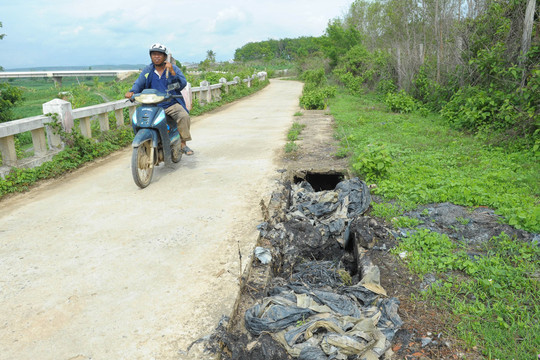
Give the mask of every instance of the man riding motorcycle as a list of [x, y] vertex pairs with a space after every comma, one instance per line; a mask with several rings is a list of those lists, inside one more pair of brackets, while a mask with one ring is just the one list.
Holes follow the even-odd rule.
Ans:
[[[150, 47], [149, 52], [152, 63], [144, 68], [138, 78], [133, 85], [130, 91], [125, 94], [125, 98], [131, 98], [134, 93], [139, 93], [144, 89], [154, 89], [163, 92], [167, 92], [170, 85], [177, 83], [178, 85], [174, 90], [168, 90], [176, 95], [181, 95], [181, 90], [187, 85], [187, 81], [181, 69], [167, 61], [167, 49], [163, 44], [155, 43]], [[181, 139], [181, 150], [187, 155], [193, 155], [194, 152], [187, 146], [186, 142], [191, 140], [190, 128], [191, 120], [183, 97], [176, 97], [166, 102], [160, 103], [158, 106], [162, 107], [167, 115], [176, 121]]]

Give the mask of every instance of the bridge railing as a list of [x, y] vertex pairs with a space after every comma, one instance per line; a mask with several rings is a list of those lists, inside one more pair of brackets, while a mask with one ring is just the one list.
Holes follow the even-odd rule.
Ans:
[[[54, 155], [64, 147], [61, 138], [53, 129], [51, 122], [55, 121], [53, 117], [59, 121], [65, 131], [70, 132], [74, 125], [74, 120], [78, 119], [81, 134], [86, 137], [92, 138], [91, 122], [97, 120], [101, 131], [109, 131], [109, 114], [114, 113], [117, 127], [124, 125], [124, 119], [123, 112], [124, 108], [129, 108], [130, 119], [138, 104], [125, 100], [114, 101], [73, 110], [70, 102], [59, 99], [54, 99], [42, 105], [43, 115], [31, 117], [0, 123], [0, 151], [2, 158], [2, 165], [0, 169], [0, 176], [5, 177], [12, 167], [23, 168], [31, 168], [50, 160]], [[206, 81], [201, 82], [199, 87], [189, 87], [189, 98], [193, 101], [197, 101], [202, 105], [212, 102], [221, 100], [221, 94], [229, 92], [229, 87], [244, 83], [250, 88], [253, 79], [266, 80], [266, 72], [261, 72], [242, 80], [236, 76], [232, 82], [222, 78], [218, 84], [210, 84]], [[18, 159], [15, 143], [15, 135], [31, 131], [34, 152], [34, 156], [28, 158]]]

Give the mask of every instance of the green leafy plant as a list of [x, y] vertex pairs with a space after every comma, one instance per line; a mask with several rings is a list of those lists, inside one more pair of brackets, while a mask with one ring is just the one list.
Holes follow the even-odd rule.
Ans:
[[288, 153], [294, 152], [298, 150], [298, 145], [294, 142], [298, 139], [301, 132], [306, 126], [305, 124], [301, 124], [296, 122], [294, 122], [292, 126], [287, 135], [288, 142], [286, 143], [285, 148], [285, 152]]
[[338, 272], [343, 284], [346, 286], [351, 286], [352, 284], [352, 278], [348, 271], [347, 271], [344, 269], [339, 269]]
[[383, 143], [368, 144], [356, 157], [355, 161], [352, 165], [353, 169], [359, 174], [364, 175], [366, 179], [371, 180], [382, 177], [387, 174], [388, 170], [392, 165], [392, 158], [387, 146]]
[[298, 150], [298, 145], [294, 142], [290, 141], [292, 142], [287, 142], [285, 146], [285, 152], [288, 153], [294, 152]]
[[3, 122], [12, 120], [12, 112], [13, 108], [16, 104], [22, 100], [23, 94], [22, 90], [18, 88], [7, 83], [0, 83], [0, 123]]
[[372, 203], [372, 210], [370, 215], [382, 218], [389, 222], [394, 218], [398, 216], [403, 212], [401, 208], [397, 205], [392, 203], [386, 202], [382, 202], [380, 203]]
[[290, 141], [295, 141], [298, 139], [299, 135], [301, 132], [306, 126], [305, 124], [302, 124], [295, 122], [292, 126], [287, 135], [287, 139]]
[[304, 109], [311, 110], [321, 110], [326, 109], [329, 98], [335, 96], [336, 88], [330, 86], [326, 86], [322, 88], [317, 88], [309, 90], [305, 90], [300, 98], [300, 104]]
[[409, 217], [405, 216], [400, 216], [392, 219], [392, 223], [395, 227], [400, 228], [415, 228], [422, 223], [419, 219]]
[[415, 111], [418, 107], [416, 100], [412, 96], [408, 95], [405, 91], [402, 90], [397, 93], [389, 93], [386, 95], [385, 102], [391, 111], [401, 113], [409, 113]]
[[335, 86], [328, 86], [324, 68], [319, 68], [314, 70], [307, 70], [300, 75], [300, 79], [305, 82], [303, 92], [300, 98], [300, 105], [305, 109], [310, 110], [314, 110], [318, 109], [321, 110], [326, 109], [329, 98], [335, 96], [337, 89]]

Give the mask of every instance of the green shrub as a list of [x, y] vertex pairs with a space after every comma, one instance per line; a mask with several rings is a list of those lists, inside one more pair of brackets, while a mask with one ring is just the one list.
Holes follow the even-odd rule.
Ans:
[[392, 83], [390, 76], [389, 65], [389, 57], [387, 53], [379, 50], [371, 52], [366, 49], [363, 45], [357, 44], [349, 49], [346, 54], [339, 58], [338, 66], [332, 71], [336, 77], [351, 91], [356, 94], [361, 94], [364, 88], [371, 90], [375, 89], [380, 81], [384, 82], [381, 86], [390, 88]]
[[0, 122], [4, 122], [12, 120], [12, 109], [16, 103], [21, 102], [23, 93], [22, 90], [17, 87], [11, 85], [7, 83], [0, 83]]
[[308, 70], [304, 71], [300, 76], [299, 78], [306, 83], [307, 86], [312, 87], [319, 87], [324, 86], [327, 82], [325, 72], [323, 68], [317, 68], [319, 69]]
[[337, 88], [333, 86], [324, 86], [326, 87], [311, 90], [309, 91], [304, 91], [300, 99], [300, 104], [304, 109], [313, 110], [319, 109], [320, 110], [325, 109], [327, 106], [329, 98], [335, 96]]
[[404, 113], [408, 113], [412, 112], [418, 108], [418, 105], [415, 99], [409, 95], [403, 90], [402, 90], [397, 93], [389, 93], [386, 95], [385, 102], [386, 104], [392, 112]]
[[355, 161], [352, 165], [353, 169], [359, 174], [364, 175], [366, 180], [372, 180], [384, 176], [392, 165], [392, 158], [385, 144], [380, 143], [376, 144], [370, 144], [366, 146], [360, 154], [356, 157]]
[[386, 94], [395, 92], [397, 88], [393, 80], [389, 79], [382, 79], [382, 80], [378, 82], [375, 89], [377, 93], [382, 94]]

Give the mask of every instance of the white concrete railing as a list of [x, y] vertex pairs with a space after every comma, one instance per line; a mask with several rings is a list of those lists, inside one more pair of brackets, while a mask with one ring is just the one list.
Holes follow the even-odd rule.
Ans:
[[[80, 133], [87, 138], [92, 138], [91, 123], [95, 118], [99, 121], [100, 131], [109, 131], [109, 113], [114, 112], [117, 126], [124, 125], [123, 108], [129, 108], [130, 119], [138, 103], [132, 103], [128, 100], [120, 100], [73, 110], [70, 102], [59, 99], [55, 99], [43, 104], [43, 115], [26, 118], [0, 123], [0, 150], [3, 165], [0, 169], [0, 176], [3, 177], [10, 171], [11, 167], [25, 167], [29, 168], [37, 166], [51, 159], [63, 146], [61, 139], [53, 130], [49, 124], [54, 120], [49, 114], [55, 114], [64, 129], [69, 132], [73, 128], [75, 119], [79, 119]], [[210, 84], [206, 81], [202, 81], [199, 87], [190, 88], [190, 98], [203, 104], [221, 100], [221, 91], [228, 92], [230, 86], [246, 83], [249, 88], [253, 79], [266, 80], [266, 72], [261, 72], [241, 81], [238, 76], [232, 81], [228, 81], [224, 78], [220, 79], [220, 84]], [[34, 156], [30, 158], [18, 159], [15, 146], [15, 135], [28, 131], [31, 133], [34, 150]]]

